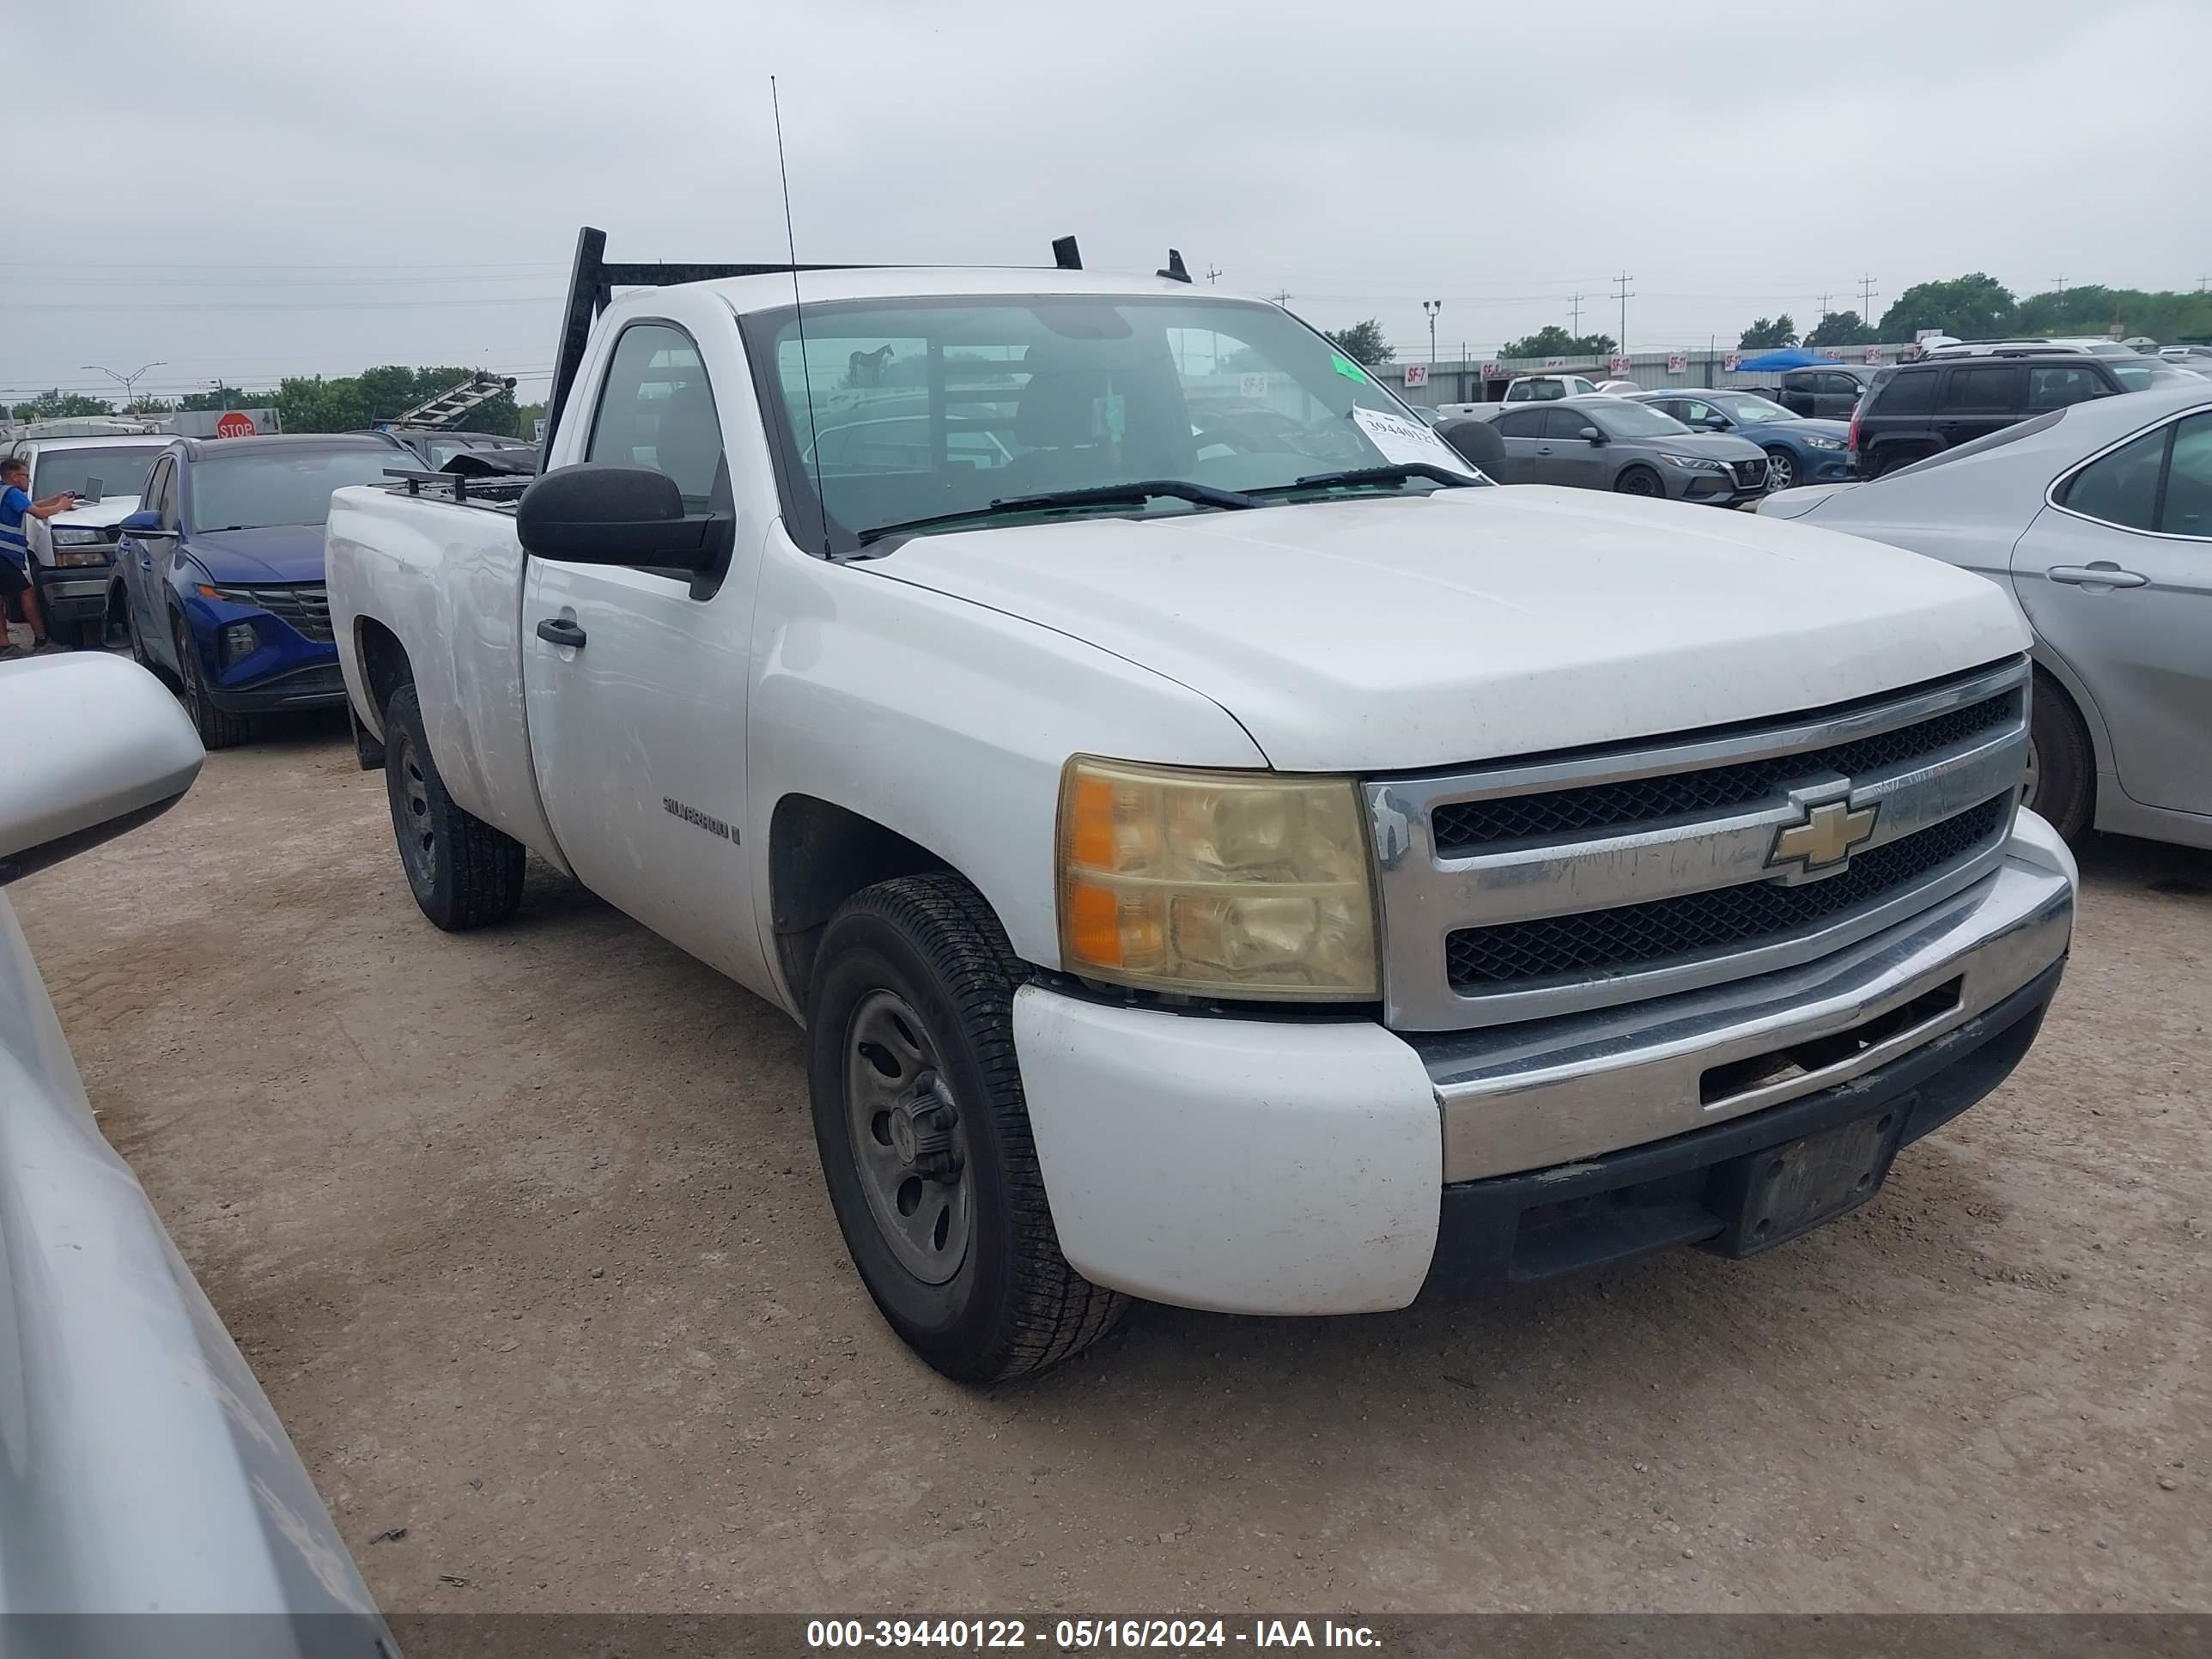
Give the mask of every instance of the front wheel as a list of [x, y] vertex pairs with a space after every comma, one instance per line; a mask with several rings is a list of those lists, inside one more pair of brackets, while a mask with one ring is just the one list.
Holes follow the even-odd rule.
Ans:
[[1644, 467], [1632, 466], [1624, 471], [1616, 480], [1613, 488], [1617, 493], [1647, 497], [1658, 497], [1665, 495], [1664, 486], [1657, 474]]
[[210, 750], [234, 746], [246, 740], [252, 731], [247, 718], [221, 709], [213, 702], [188, 625], [179, 617], [174, 625], [174, 637], [184, 702], [204, 749]]
[[1776, 447], [1766, 451], [1769, 465], [1767, 487], [1770, 492], [1777, 492], [1794, 487], [1798, 482], [1796, 458], [1785, 448]]
[[430, 753], [416, 686], [410, 682], [395, 690], [387, 705], [385, 725], [387, 795], [398, 846], [410, 891], [425, 916], [443, 931], [462, 931], [507, 920], [520, 903], [526, 854], [524, 846], [452, 801]]
[[972, 886], [947, 873], [884, 882], [849, 899], [828, 924], [817, 959], [809, 1003], [809, 1082], [817, 1141], [834, 1211], [861, 1279], [891, 1328], [933, 1367], [955, 1380], [989, 1383], [1042, 1370], [1081, 1351], [1113, 1328], [1127, 1298], [1088, 1282], [1065, 1261], [1057, 1241], [1028, 1117], [1011, 1025], [1018, 966], [995, 917]]

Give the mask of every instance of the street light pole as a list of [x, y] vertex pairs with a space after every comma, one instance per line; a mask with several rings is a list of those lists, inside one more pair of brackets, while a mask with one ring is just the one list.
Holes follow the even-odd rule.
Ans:
[[125, 393], [125, 412], [130, 412], [135, 404], [135, 387], [137, 381], [154, 368], [167, 366], [165, 361], [155, 361], [143, 365], [128, 376], [104, 365], [84, 365], [80, 368], [87, 371], [103, 373], [123, 386]]
[[1441, 300], [1428, 300], [1422, 302], [1428, 323], [1431, 347], [1430, 362], [1432, 366], [1437, 359], [1437, 323], [1442, 303]]

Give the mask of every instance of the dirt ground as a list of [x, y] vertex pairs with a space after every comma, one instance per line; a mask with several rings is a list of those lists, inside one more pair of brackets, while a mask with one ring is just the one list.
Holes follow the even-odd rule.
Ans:
[[420, 918], [399, 876], [379, 776], [359, 774], [341, 734], [321, 728], [213, 757], [190, 798], [152, 825], [11, 889], [97, 1108], [275, 1401], [378, 1598], [390, 1610], [1237, 1613], [1241, 1611], [2204, 1609], [2212, 1607], [2212, 856], [2112, 840], [2087, 850], [2080, 936], [2061, 1002], [2021, 1071], [1995, 1097], [1905, 1155], [1875, 1204], [1808, 1240], [1741, 1264], [1685, 1252], [1457, 1309], [1281, 1322], [1144, 1307], [1099, 1351], [1042, 1380], [976, 1393], [938, 1379], [890, 1336], [847, 1264], [815, 1162], [796, 1030], [783, 1018], [543, 868], [514, 926], [447, 938]]

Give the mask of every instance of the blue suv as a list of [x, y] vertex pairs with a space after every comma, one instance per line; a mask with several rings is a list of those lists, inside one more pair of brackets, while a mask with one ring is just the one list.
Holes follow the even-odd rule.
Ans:
[[212, 750], [244, 741], [255, 714], [343, 705], [344, 696], [325, 586], [324, 532], [332, 491], [347, 485], [386, 483], [386, 469], [420, 466], [414, 453], [381, 434], [182, 440], [170, 445], [149, 472], [139, 510], [121, 520], [107, 616], [126, 628], [133, 656], [179, 688], [205, 747]]

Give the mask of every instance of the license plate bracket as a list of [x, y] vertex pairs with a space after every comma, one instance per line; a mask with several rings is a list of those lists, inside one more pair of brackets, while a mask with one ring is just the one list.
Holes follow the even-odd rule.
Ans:
[[1913, 1106], [1908, 1095], [1868, 1115], [1796, 1140], [1729, 1161], [1716, 1170], [1707, 1200], [1715, 1212], [1729, 1218], [1724, 1230], [1705, 1247], [1731, 1256], [1749, 1256], [1794, 1239], [1859, 1206], [1881, 1190]]

